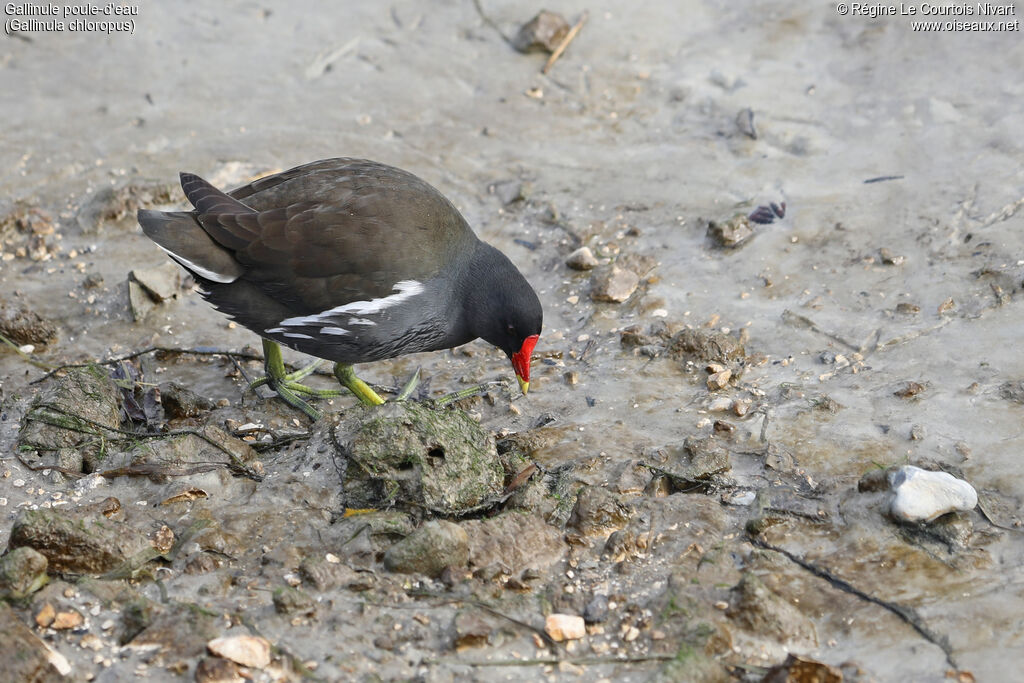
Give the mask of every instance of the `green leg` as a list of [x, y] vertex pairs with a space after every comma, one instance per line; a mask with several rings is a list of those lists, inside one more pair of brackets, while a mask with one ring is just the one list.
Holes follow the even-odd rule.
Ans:
[[298, 381], [312, 373], [322, 361], [317, 361], [291, 374], [286, 373], [280, 347], [275, 341], [263, 339], [263, 345], [266, 376], [256, 380], [249, 385], [250, 390], [266, 384], [276, 392], [280, 398], [293, 407], [299, 410], [315, 421], [322, 417], [322, 413], [311, 406], [297, 394], [302, 394], [316, 398], [326, 398], [340, 396], [341, 390], [318, 390], [305, 386]]
[[334, 373], [340, 383], [351, 391], [362, 402], [367, 405], [380, 405], [385, 402], [372, 388], [356, 376], [351, 365], [336, 363], [334, 369]]

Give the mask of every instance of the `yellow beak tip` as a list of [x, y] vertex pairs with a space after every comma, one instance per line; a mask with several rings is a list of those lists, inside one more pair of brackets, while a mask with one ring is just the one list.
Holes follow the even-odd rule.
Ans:
[[517, 376], [517, 379], [522, 392], [525, 396], [527, 394], [529, 389], [530, 383], [529, 381], [525, 381], [521, 378]]

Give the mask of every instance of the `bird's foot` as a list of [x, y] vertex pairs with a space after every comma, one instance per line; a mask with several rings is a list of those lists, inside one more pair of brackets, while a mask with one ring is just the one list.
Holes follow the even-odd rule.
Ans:
[[250, 383], [248, 390], [254, 390], [260, 386], [267, 386], [289, 405], [301, 411], [315, 422], [322, 417], [322, 413], [311, 406], [298, 394], [317, 399], [336, 397], [344, 393], [339, 390], [314, 389], [303, 384], [298, 381], [313, 373], [322, 362], [318, 360], [292, 373], [286, 373], [279, 344], [269, 340], [263, 340], [263, 345], [266, 375]]
[[334, 369], [334, 373], [340, 383], [350, 391], [363, 403], [367, 405], [381, 405], [385, 402], [370, 386], [356, 376], [351, 365], [336, 363]]

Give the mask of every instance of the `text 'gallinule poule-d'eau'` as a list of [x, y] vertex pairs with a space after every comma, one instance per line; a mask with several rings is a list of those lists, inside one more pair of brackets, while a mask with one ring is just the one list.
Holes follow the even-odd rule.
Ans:
[[296, 394], [334, 395], [338, 392], [312, 390], [296, 381], [308, 372], [286, 375], [278, 343], [317, 357], [334, 361], [336, 378], [365, 403], [378, 404], [384, 401], [352, 371], [352, 364], [453, 347], [481, 338], [507, 353], [524, 394], [529, 386], [531, 355], [542, 327], [542, 307], [532, 287], [504, 254], [478, 239], [456, 208], [435, 188], [408, 172], [368, 160], [339, 158], [317, 161], [259, 179], [225, 194], [195, 174], [181, 173], [181, 186], [195, 211], [183, 212], [138, 211], [138, 221], [147, 235], [196, 278], [202, 296], [216, 308], [263, 338], [267, 383], [287, 402], [316, 420], [321, 414]]

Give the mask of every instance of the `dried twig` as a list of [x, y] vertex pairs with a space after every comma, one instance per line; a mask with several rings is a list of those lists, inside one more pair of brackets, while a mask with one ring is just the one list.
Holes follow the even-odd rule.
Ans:
[[547, 74], [569, 45], [575, 38], [588, 18], [589, 14], [585, 9], [580, 18], [574, 26], [568, 31], [566, 35], [552, 53], [542, 69], [542, 74]]

